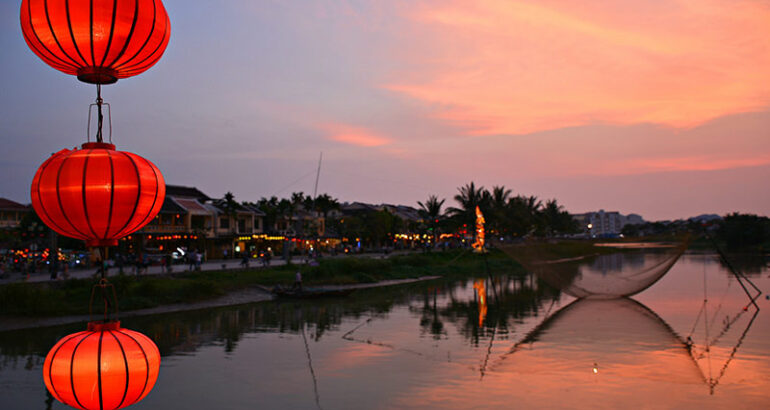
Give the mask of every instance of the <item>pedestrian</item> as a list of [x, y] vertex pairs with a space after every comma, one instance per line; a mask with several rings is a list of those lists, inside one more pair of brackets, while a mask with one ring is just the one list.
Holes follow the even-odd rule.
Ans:
[[195, 250], [190, 250], [187, 255], [188, 263], [188, 270], [191, 271], [194, 269], [195, 265], [195, 259], [196, 261], [195, 254]]
[[248, 253], [244, 252], [242, 256], [241, 264], [242, 268], [247, 269], [249, 268], [249, 257]]
[[55, 257], [53, 261], [49, 261], [49, 265], [50, 279], [53, 280], [57, 279], [58, 271], [58, 261]]
[[119, 274], [124, 274], [124, 257], [122, 254], [118, 253], [115, 257], [115, 262], [119, 270]]
[[295, 275], [295, 281], [292, 288], [300, 292], [302, 291], [302, 276], [300, 271], [297, 271]]
[[197, 271], [201, 271], [202, 257], [202, 253], [201, 253], [196, 249], [194, 253], [195, 261], [195, 270]]

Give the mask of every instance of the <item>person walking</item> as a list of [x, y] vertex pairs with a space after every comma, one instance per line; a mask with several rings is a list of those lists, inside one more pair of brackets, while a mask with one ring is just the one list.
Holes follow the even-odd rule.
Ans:
[[200, 252], [196, 249], [194, 253], [195, 265], [195, 270], [197, 271], [201, 271], [202, 257], [203, 256], [201, 252]]
[[302, 291], [302, 276], [300, 271], [297, 271], [295, 275], [295, 281], [292, 288], [300, 292]]

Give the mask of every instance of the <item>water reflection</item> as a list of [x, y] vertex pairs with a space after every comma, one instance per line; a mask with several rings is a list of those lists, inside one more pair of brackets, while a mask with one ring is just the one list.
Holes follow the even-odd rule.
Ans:
[[[557, 267], [569, 280], [555, 281], [544, 273], [484, 275], [471, 280], [444, 280], [356, 292], [346, 299], [265, 303], [128, 319], [123, 323], [152, 337], [165, 357], [158, 386], [138, 408], [243, 408], [256, 405], [271, 408], [342, 408], [507, 407], [514, 401], [525, 407], [612, 407], [649, 402], [652, 407], [720, 406], [751, 396], [746, 403], [767, 404], [770, 384], [762, 375], [770, 372], [770, 356], [762, 343], [770, 334], [768, 323], [747, 300], [736, 278], [720, 267], [716, 260], [686, 255], [659, 284], [631, 299], [576, 299], [552, 285], [563, 285], [567, 291], [589, 274], [623, 282], [633, 273], [661, 263], [666, 253], [649, 252], [577, 261]], [[38, 408], [48, 399], [39, 379], [43, 356], [58, 338], [81, 329], [81, 325], [0, 333], [0, 408]], [[714, 390], [715, 402], [698, 401]], [[600, 396], [603, 405], [593, 405]]]
[[524, 367], [537, 375], [545, 369], [550, 372], [557, 368], [563, 374], [593, 374], [603, 378], [627, 377], [678, 383], [696, 383], [705, 381], [690, 353], [690, 346], [662, 319], [654, 312], [640, 303], [628, 298], [603, 300], [578, 299], [550, 316], [518, 343], [491, 368], [495, 371], [504, 372], [515, 367], [519, 372]]

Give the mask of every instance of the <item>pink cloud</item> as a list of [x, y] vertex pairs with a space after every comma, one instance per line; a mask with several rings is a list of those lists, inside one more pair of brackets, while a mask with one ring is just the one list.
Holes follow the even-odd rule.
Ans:
[[644, 158], [632, 160], [618, 165], [619, 170], [613, 174], [621, 175], [625, 172], [619, 171], [623, 169], [636, 173], [668, 171], [710, 171], [737, 168], [761, 166], [770, 164], [770, 154], [746, 158], [716, 158], [712, 156], [679, 157], [661, 158]]
[[648, 122], [683, 128], [693, 127], [711, 119], [740, 112], [760, 110], [770, 106], [770, 24], [770, 8], [758, 2], [738, 2], [731, 0], [675, 1], [652, 5], [645, 2], [614, 2], [598, 8], [571, 1], [529, 1], [488, 0], [479, 2], [443, 1], [420, 8], [408, 14], [423, 36], [401, 52], [400, 57], [409, 61], [408, 70], [397, 72], [383, 87], [435, 106], [435, 116], [474, 135], [519, 134], [594, 123], [629, 124]]
[[380, 135], [375, 132], [365, 128], [353, 126], [347, 124], [337, 123], [325, 123], [319, 127], [327, 134], [327, 138], [336, 141], [348, 144], [364, 147], [378, 147], [387, 145], [391, 143], [391, 139]]

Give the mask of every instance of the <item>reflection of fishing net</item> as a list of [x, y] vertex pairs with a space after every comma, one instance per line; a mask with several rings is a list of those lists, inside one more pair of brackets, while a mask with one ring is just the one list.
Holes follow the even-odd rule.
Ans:
[[617, 383], [624, 378], [633, 378], [641, 383], [651, 380], [695, 385], [702, 383], [703, 378], [691, 357], [685, 343], [667, 323], [647, 307], [631, 299], [618, 298], [609, 300], [578, 300], [561, 309], [542, 323], [492, 365], [492, 371], [498, 373], [523, 372], [537, 380], [548, 379], [552, 377], [548, 370], [558, 369], [565, 379], [584, 380], [591, 374], [601, 376], [606, 383]]
[[[545, 243], [537, 243], [497, 246], [504, 252], [547, 283], [570, 295], [580, 298], [605, 299], [634, 295], [646, 289], [662, 278], [676, 262], [687, 247], [688, 241], [684, 240], [681, 244], [665, 247], [659, 247], [654, 251], [629, 251], [606, 254], [599, 254], [593, 246], [586, 242], [564, 243], [556, 245]], [[570, 256], [564, 258], [565, 253]]]

